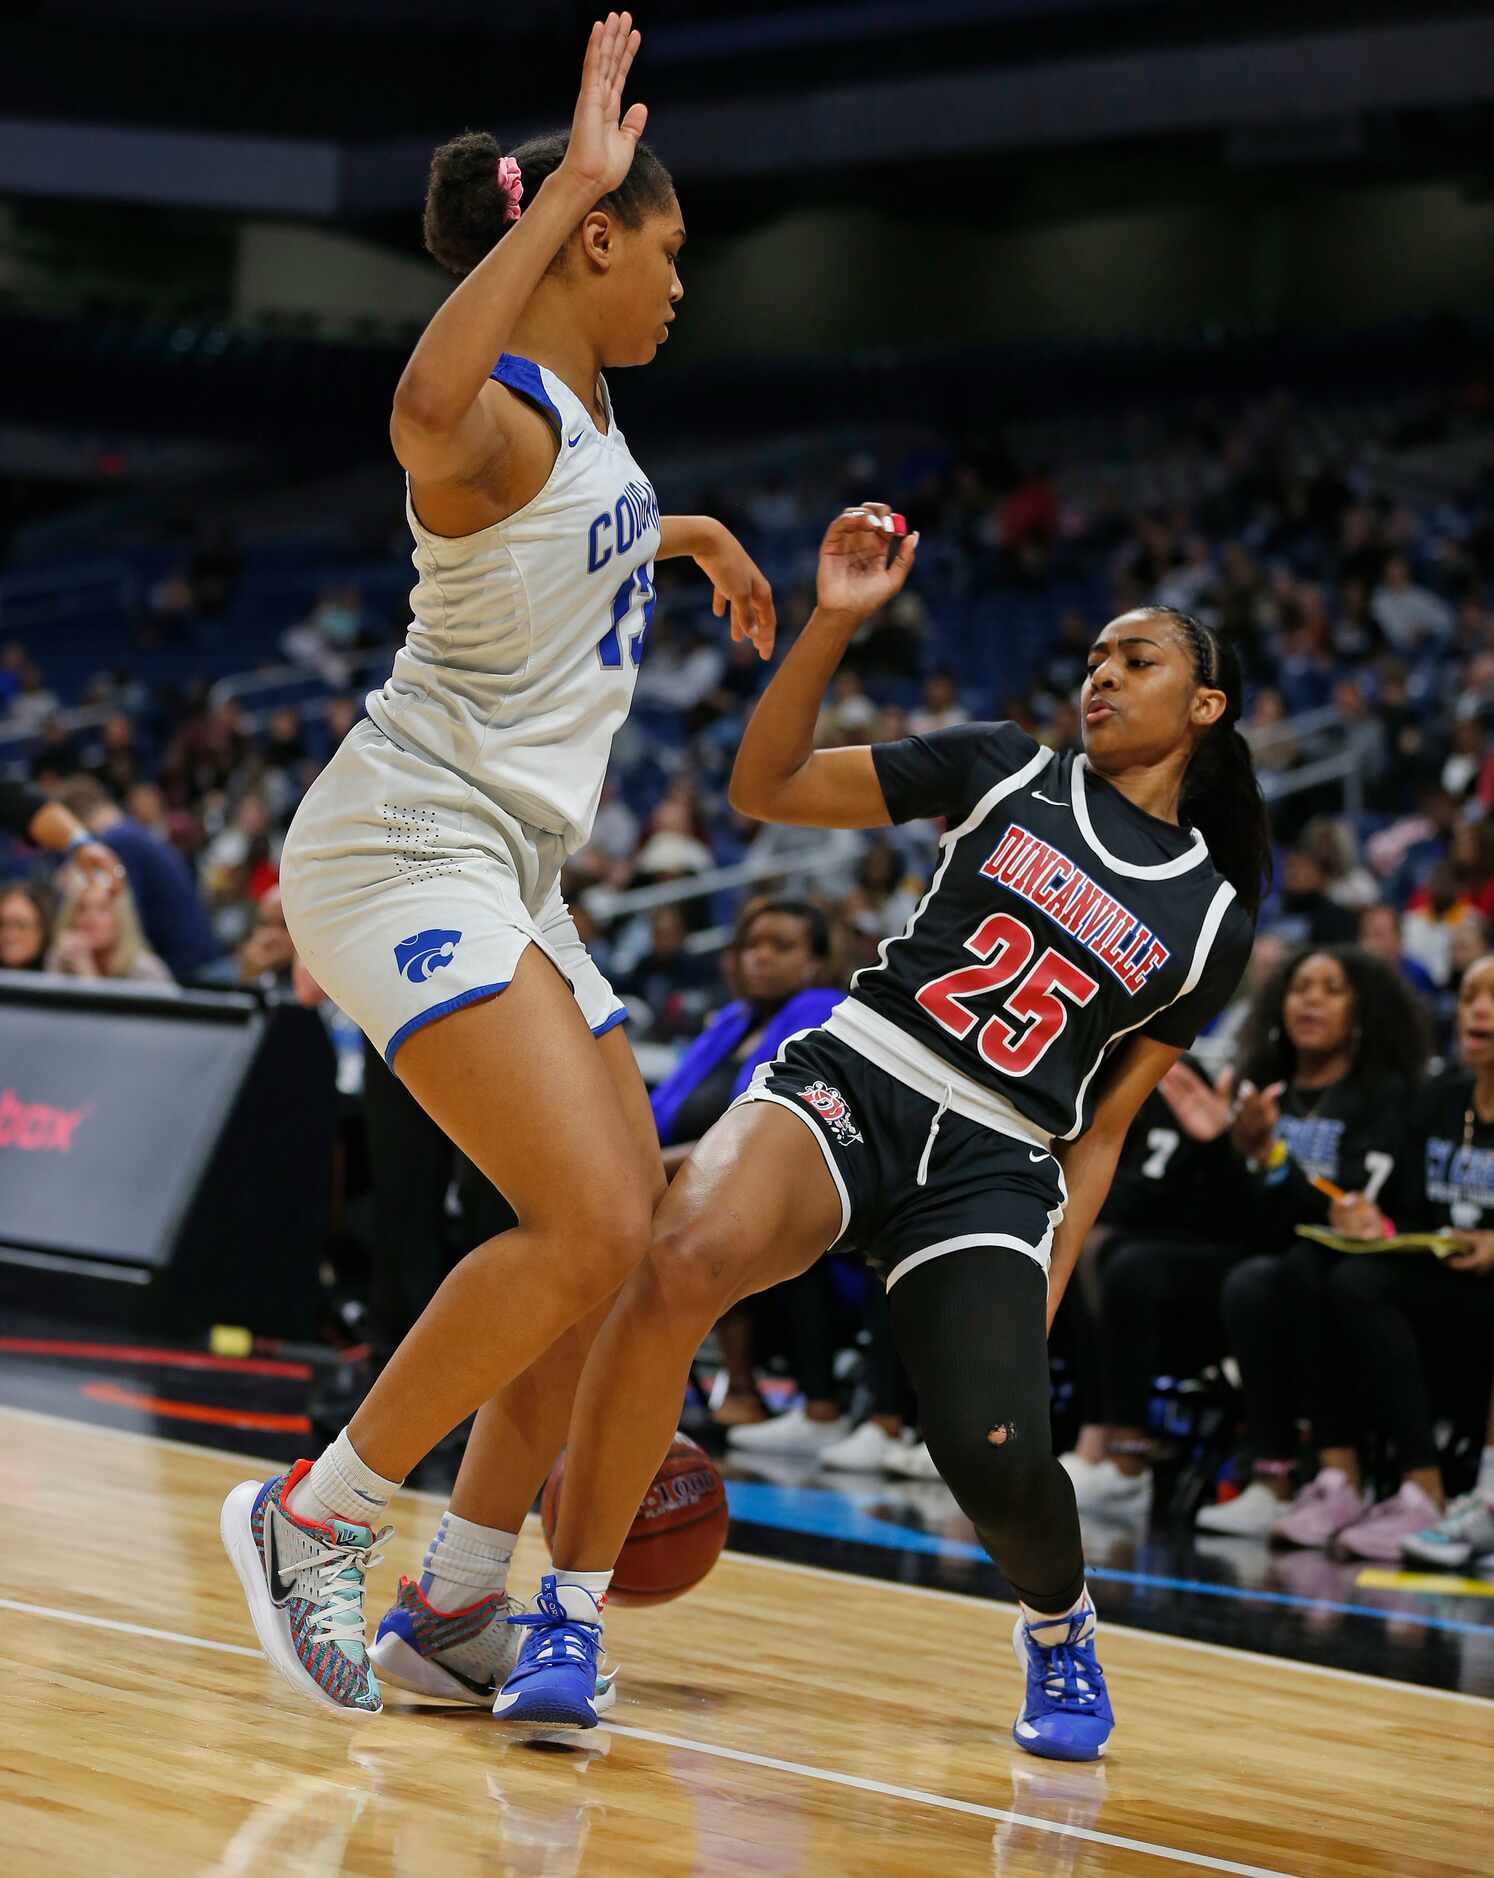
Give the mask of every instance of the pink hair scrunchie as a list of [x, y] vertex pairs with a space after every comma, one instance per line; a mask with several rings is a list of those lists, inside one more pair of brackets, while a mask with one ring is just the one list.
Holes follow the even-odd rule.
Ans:
[[507, 206], [504, 218], [505, 223], [516, 221], [519, 217], [523, 193], [522, 172], [519, 164], [511, 155], [499, 158], [496, 170], [496, 177], [499, 188], [507, 197]]

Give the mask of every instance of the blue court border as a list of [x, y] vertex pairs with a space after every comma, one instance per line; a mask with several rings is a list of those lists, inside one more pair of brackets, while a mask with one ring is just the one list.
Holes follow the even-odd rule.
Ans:
[[[838, 1492], [807, 1487], [781, 1487], [759, 1482], [727, 1480], [728, 1506], [733, 1519], [747, 1524], [879, 1547], [890, 1551], [915, 1552], [990, 1565], [987, 1553], [978, 1544], [940, 1537], [865, 1513]], [[1494, 1627], [1410, 1610], [1303, 1597], [1295, 1594], [1108, 1567], [1088, 1566], [1086, 1575], [1093, 1580], [1330, 1614], [1363, 1617], [1457, 1635], [1491, 1638]]]

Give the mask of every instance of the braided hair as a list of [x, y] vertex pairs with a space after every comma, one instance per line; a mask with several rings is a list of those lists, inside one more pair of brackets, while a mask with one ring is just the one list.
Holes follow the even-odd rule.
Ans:
[[1195, 750], [1184, 776], [1180, 808], [1184, 818], [1202, 832], [1217, 867], [1235, 889], [1238, 899], [1253, 921], [1272, 876], [1272, 835], [1269, 817], [1249, 746], [1238, 727], [1243, 705], [1243, 677], [1235, 648], [1193, 615], [1172, 607], [1149, 606], [1141, 610], [1169, 620], [1189, 648], [1196, 683], [1223, 692], [1227, 703], [1221, 717], [1206, 731]]
[[[468, 131], [434, 150], [423, 218], [424, 246], [447, 271], [463, 277], [477, 267], [506, 231], [511, 213], [510, 196], [498, 182], [497, 165], [504, 152], [491, 133]], [[671, 174], [647, 146], [639, 142], [625, 179], [594, 205], [630, 228], [637, 228], [650, 215], [666, 210], [675, 192]], [[542, 182], [560, 166], [568, 148], [569, 132], [557, 132], [530, 139], [509, 153], [521, 168], [525, 204], [532, 202]]]

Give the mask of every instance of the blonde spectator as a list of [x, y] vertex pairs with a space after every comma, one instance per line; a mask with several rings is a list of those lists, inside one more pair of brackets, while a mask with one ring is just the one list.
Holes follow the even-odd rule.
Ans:
[[1318, 862], [1323, 874], [1323, 893], [1336, 904], [1356, 911], [1379, 900], [1379, 886], [1374, 876], [1360, 859], [1354, 832], [1345, 821], [1330, 815], [1313, 818], [1304, 831], [1302, 843]]
[[48, 959], [48, 970], [84, 978], [173, 983], [170, 971], [146, 943], [132, 894], [125, 884], [112, 894], [107, 886], [83, 879], [73, 874], [65, 886]]
[[1283, 772], [1292, 768], [1298, 760], [1300, 752], [1293, 736], [1280, 730], [1287, 717], [1286, 705], [1281, 693], [1272, 687], [1264, 687], [1258, 692], [1244, 729], [1253, 750], [1258, 771]]

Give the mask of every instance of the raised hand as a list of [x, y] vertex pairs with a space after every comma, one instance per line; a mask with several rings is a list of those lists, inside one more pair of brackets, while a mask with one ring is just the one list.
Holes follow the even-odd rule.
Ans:
[[69, 860], [91, 885], [104, 885], [112, 897], [119, 892], [124, 883], [125, 873], [115, 853], [101, 842], [89, 840], [69, 850]]
[[1248, 1081], [1241, 1084], [1233, 1112], [1232, 1137], [1237, 1151], [1247, 1159], [1260, 1160], [1270, 1144], [1280, 1118], [1280, 1100], [1286, 1084], [1279, 1082], [1259, 1091]]
[[887, 548], [891, 538], [885, 520], [893, 513], [885, 503], [869, 502], [843, 512], [829, 527], [821, 546], [817, 578], [817, 598], [820, 608], [869, 616], [900, 591], [913, 567], [919, 536], [917, 532], [906, 537], [892, 563], [887, 562]]
[[623, 87], [642, 37], [633, 27], [630, 12], [609, 13], [604, 21], [594, 24], [588, 44], [567, 152], [560, 168], [588, 186], [595, 198], [608, 194], [625, 180], [647, 120], [647, 107], [636, 102], [620, 117]]
[[1213, 1087], [1187, 1064], [1179, 1060], [1161, 1079], [1159, 1089], [1178, 1124], [1190, 1138], [1202, 1142], [1213, 1141], [1230, 1129], [1231, 1116], [1227, 1084], [1221, 1088]]

